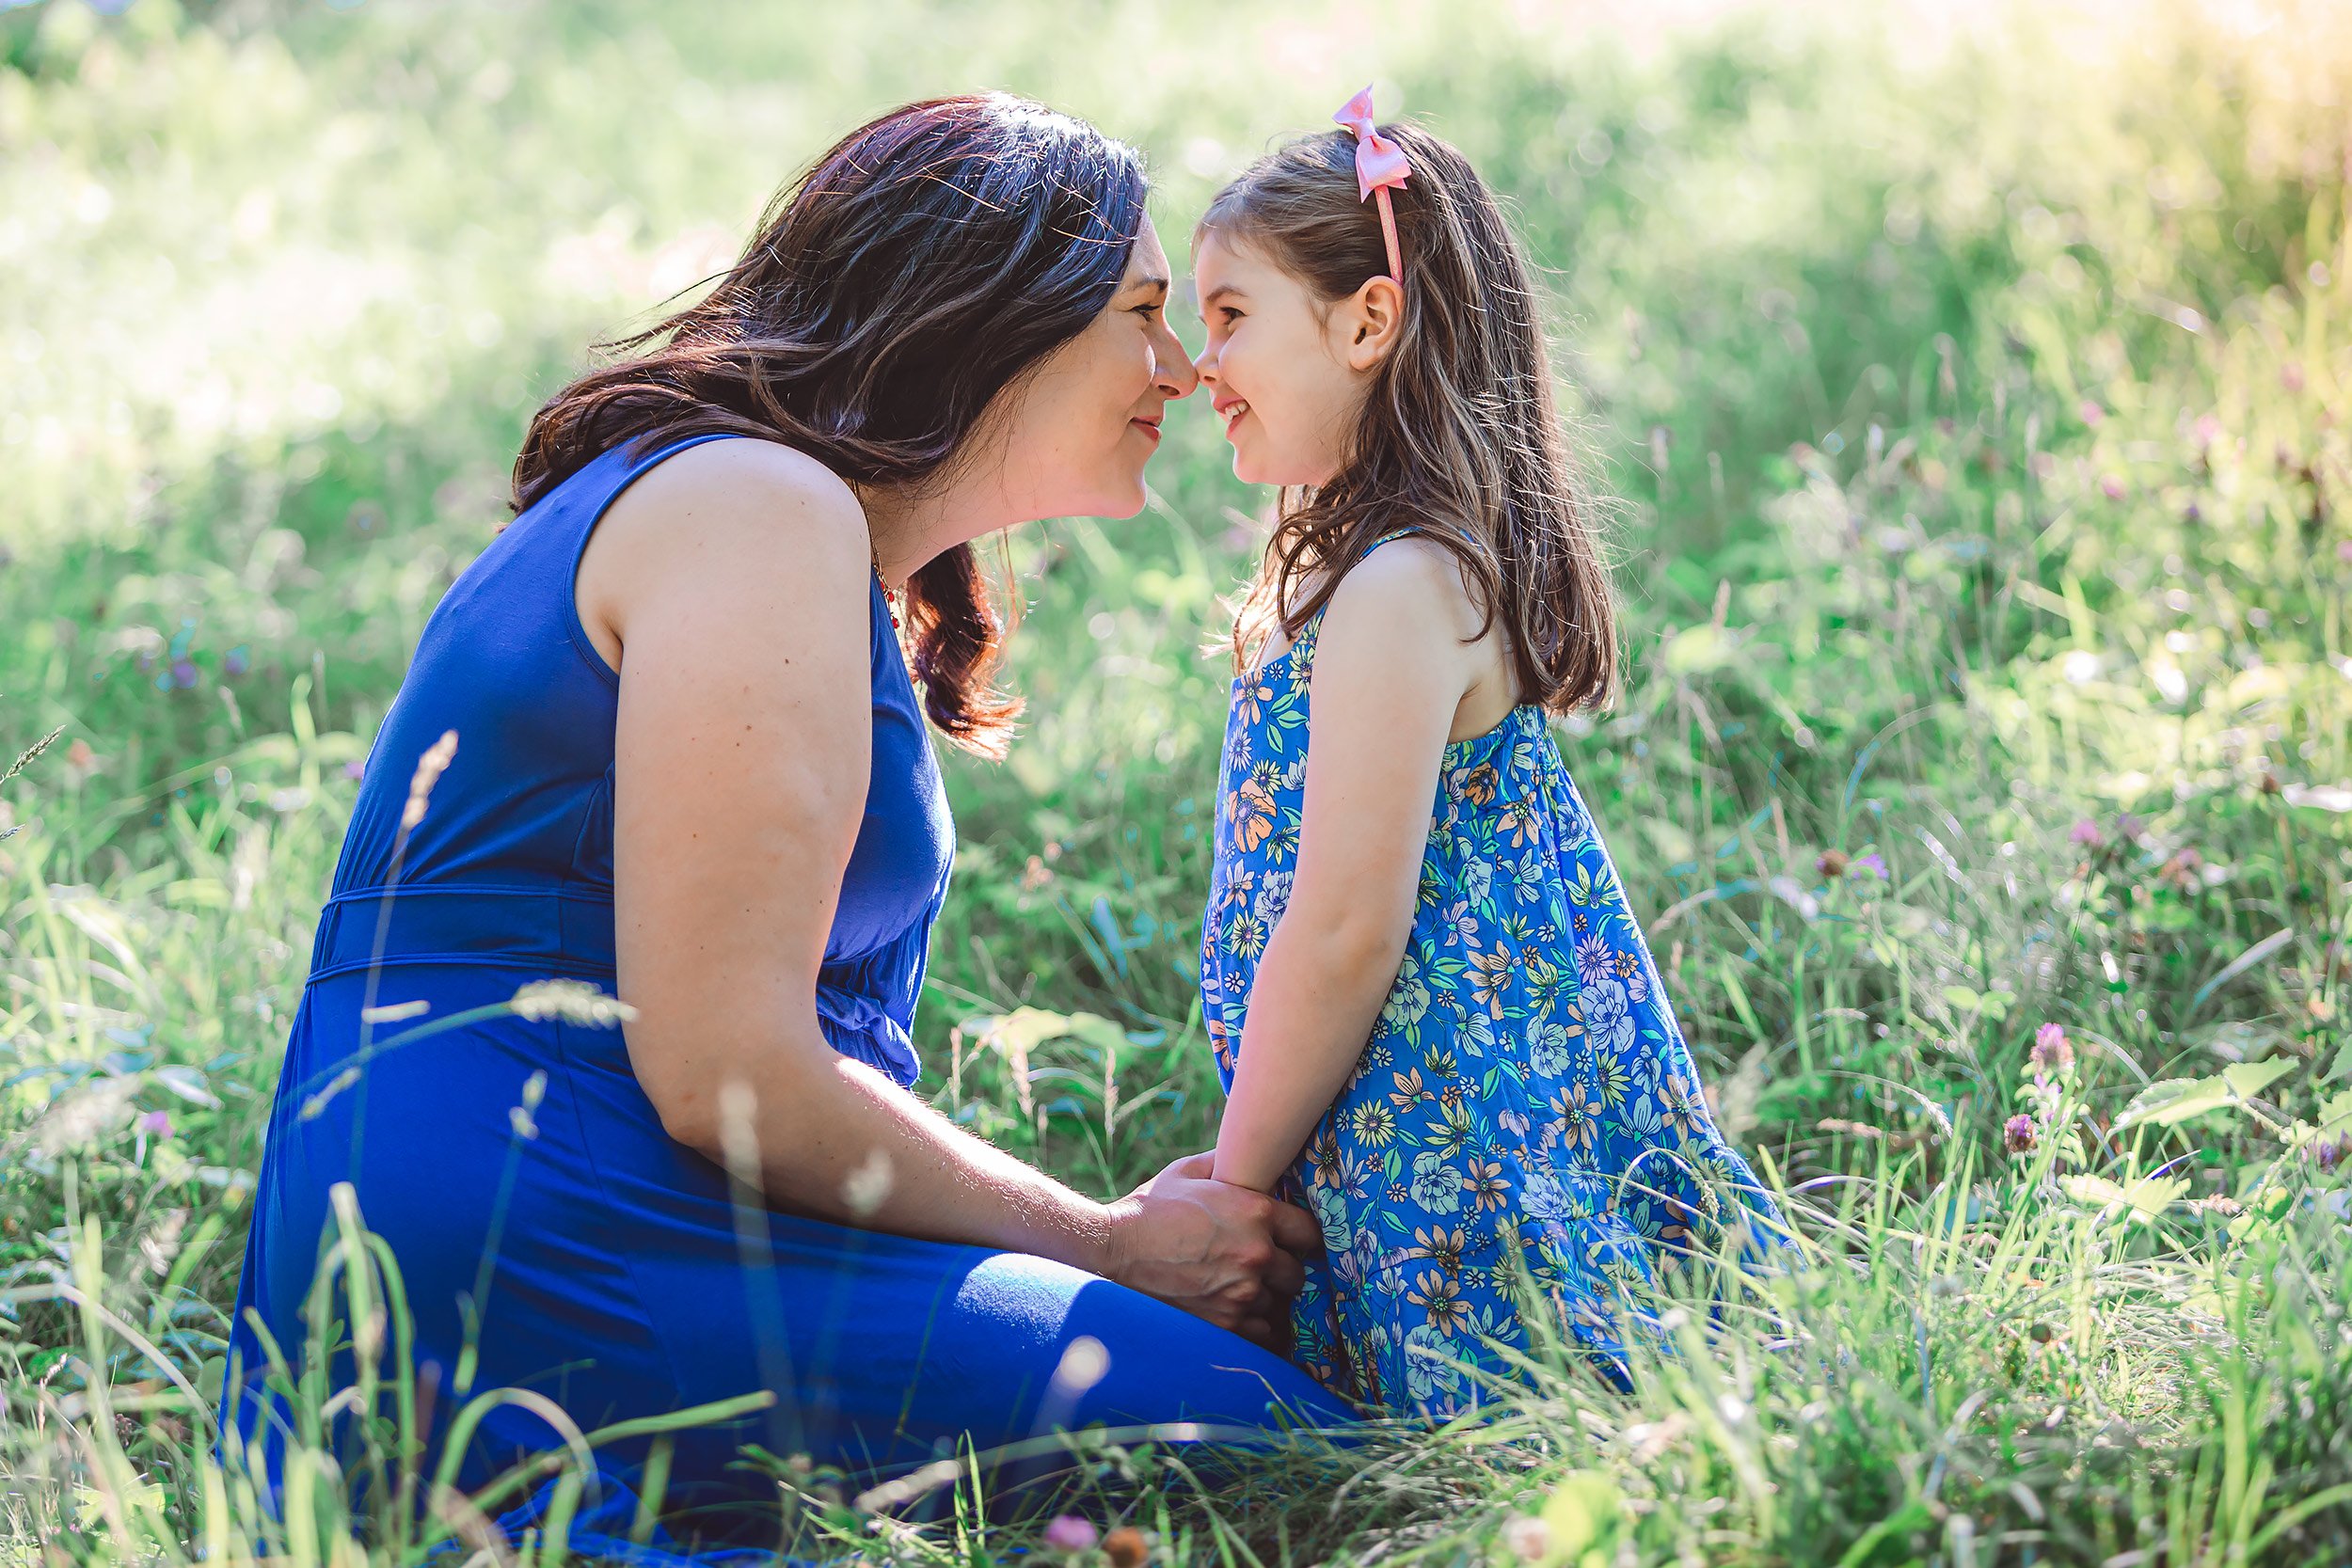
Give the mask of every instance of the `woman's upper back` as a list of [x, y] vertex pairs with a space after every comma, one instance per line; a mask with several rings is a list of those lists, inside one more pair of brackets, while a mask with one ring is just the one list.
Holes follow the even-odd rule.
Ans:
[[[588, 542], [616, 499], [659, 464], [712, 437], [694, 437], [640, 453], [618, 448], [584, 465], [517, 516], [459, 578], [429, 620], [410, 670], [373, 748], [322, 927], [319, 960], [331, 966], [362, 957], [358, 928], [373, 927], [385, 885], [398, 883], [386, 961], [469, 957], [609, 981], [614, 969], [616, 732], [624, 697], [623, 679], [598, 650], [580, 613], [574, 586]], [[817, 985], [819, 1021], [834, 1046], [911, 1084], [917, 1069], [908, 1036], [930, 927], [945, 895], [953, 835], [935, 760], [878, 583], [866, 590], [872, 746], [862, 807], [838, 888], [808, 892], [832, 906]], [[419, 760], [449, 731], [457, 746], [419, 816], [412, 803]], [[755, 668], [690, 669], [677, 673], [713, 690], [759, 675]], [[779, 662], [807, 657], [788, 625], [755, 628]], [[712, 733], [703, 765], [723, 769], [740, 748]], [[697, 524], [691, 513], [662, 520], [686, 539]], [[716, 927], [739, 912], [714, 907], [701, 915]], [[639, 802], [659, 820], [661, 801]]]

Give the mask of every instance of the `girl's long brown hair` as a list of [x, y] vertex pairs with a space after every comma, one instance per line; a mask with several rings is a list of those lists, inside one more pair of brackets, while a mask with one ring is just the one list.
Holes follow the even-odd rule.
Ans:
[[[599, 453], [626, 442], [642, 449], [713, 432], [779, 440], [814, 456], [849, 482], [872, 485], [916, 485], [935, 476], [969, 436], [996, 394], [1089, 325], [1114, 295], [1143, 220], [1146, 184], [1139, 154], [1080, 121], [1004, 93], [913, 103], [852, 132], [776, 196], [743, 255], [706, 296], [645, 330], [601, 346], [626, 357], [578, 378], [537, 411], [513, 470], [513, 505], [520, 512]], [[971, 547], [960, 545], [925, 564], [906, 585], [912, 663], [931, 721], [953, 742], [1000, 756], [1020, 704], [991, 687], [1005, 628]]]
[[[1499, 207], [1467, 161], [1447, 143], [1409, 124], [1380, 127], [1404, 149], [1413, 169], [1407, 189], [1392, 193], [1405, 275], [1401, 335], [1371, 383], [1338, 475], [1322, 486], [1284, 491], [1267, 551], [1235, 624], [1234, 655], [1239, 669], [1257, 637], [1278, 623], [1295, 639], [1375, 540], [1408, 528], [1452, 553], [1481, 606], [1483, 636], [1502, 620], [1522, 700], [1560, 712], [1607, 701], [1617, 677], [1616, 607], [1589, 502], [1579, 484], [1561, 424], [1530, 271]], [[1199, 228], [1252, 248], [1333, 303], [1389, 270], [1376, 206], [1359, 199], [1353, 135], [1339, 131], [1302, 138], [1255, 162], [1214, 198]]]

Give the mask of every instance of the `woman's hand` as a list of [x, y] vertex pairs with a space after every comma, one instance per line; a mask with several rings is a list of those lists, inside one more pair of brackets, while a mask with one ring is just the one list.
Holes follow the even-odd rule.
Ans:
[[1303, 1260], [1323, 1251], [1318, 1227], [1303, 1210], [1263, 1194], [1212, 1179], [1214, 1155], [1207, 1151], [1179, 1159], [1129, 1196], [1109, 1206], [1112, 1222], [1102, 1274], [1286, 1355], [1291, 1343], [1290, 1304], [1304, 1281]]

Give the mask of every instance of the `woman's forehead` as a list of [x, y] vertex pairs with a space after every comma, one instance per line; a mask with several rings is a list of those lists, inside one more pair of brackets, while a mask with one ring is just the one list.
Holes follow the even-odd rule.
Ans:
[[1166, 282], [1169, 276], [1169, 266], [1166, 253], [1152, 222], [1146, 216], [1131, 249], [1122, 282], [1128, 285], [1152, 281]]

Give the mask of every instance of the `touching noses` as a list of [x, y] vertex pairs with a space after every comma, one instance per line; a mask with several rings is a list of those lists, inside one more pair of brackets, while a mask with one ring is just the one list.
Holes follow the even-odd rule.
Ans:
[[1172, 329], [1163, 322], [1153, 351], [1156, 386], [1171, 400], [1186, 397], [1198, 387], [1200, 377]]

